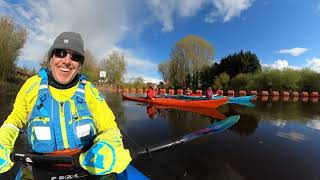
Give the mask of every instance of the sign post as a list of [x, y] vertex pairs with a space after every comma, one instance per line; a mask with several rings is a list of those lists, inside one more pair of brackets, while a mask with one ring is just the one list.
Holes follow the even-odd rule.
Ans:
[[106, 71], [100, 71], [100, 78], [99, 82], [103, 83], [102, 84], [106, 83]]

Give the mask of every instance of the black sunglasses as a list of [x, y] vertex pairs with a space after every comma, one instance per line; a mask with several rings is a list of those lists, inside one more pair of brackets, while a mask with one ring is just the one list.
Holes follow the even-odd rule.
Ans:
[[81, 62], [81, 64], [84, 60], [84, 56], [82, 56], [82, 55], [69, 50], [63, 49], [54, 49], [53, 53], [56, 57], [60, 58], [64, 58], [68, 55], [66, 54], [70, 54], [71, 61], [72, 60], [77, 62]]

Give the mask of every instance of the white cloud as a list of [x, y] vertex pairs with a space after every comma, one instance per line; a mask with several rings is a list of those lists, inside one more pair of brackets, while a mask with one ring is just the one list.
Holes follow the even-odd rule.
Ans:
[[279, 69], [281, 70], [286, 68], [295, 69], [301, 69], [301, 67], [291, 66], [289, 66], [289, 64], [287, 60], [282, 60], [280, 59], [275, 61], [271, 64], [262, 64], [263, 67], [266, 67], [274, 69]]
[[306, 67], [311, 69], [312, 70], [316, 71], [316, 72], [320, 73], [320, 58], [313, 57], [311, 60], [307, 60], [307, 64]]
[[147, 82], [152, 82], [157, 83], [161, 81], [160, 78], [156, 78], [158, 77], [157, 72], [158, 71], [157, 68], [158, 65], [147, 59], [137, 58], [132, 51], [128, 50], [125, 50], [124, 52], [125, 58], [128, 64], [127, 69], [131, 69], [125, 74], [125, 78], [127, 82], [130, 78], [137, 77], [141, 77]]
[[179, 13], [181, 17], [187, 17], [194, 16], [201, 8], [201, 7], [205, 1], [203, 0], [181, 0], [179, 1], [178, 2], [178, 7]]
[[204, 5], [208, 5], [208, 4], [212, 5], [212, 10], [205, 18], [205, 22], [212, 23], [220, 19], [224, 22], [228, 21], [235, 17], [240, 16], [241, 12], [249, 8], [253, 4], [254, 0], [195, 0], [151, 0], [147, 2], [149, 8], [161, 23], [163, 27], [162, 28], [162, 32], [169, 32], [173, 31], [174, 27], [174, 19], [176, 16], [181, 18], [185, 18], [195, 16], [201, 9]]
[[271, 125], [272, 124], [278, 127], [285, 127], [287, 125], [287, 121], [282, 119], [279, 119], [275, 121], [271, 121]]
[[205, 17], [205, 21], [209, 23], [212, 23], [222, 18], [224, 23], [230, 20], [234, 17], [236, 17], [240, 16], [241, 12], [248, 9], [253, 4], [254, 0], [211, 0], [212, 4], [214, 5], [216, 9], [214, 10], [209, 14]]
[[320, 123], [319, 119], [315, 119], [317, 120], [312, 120], [307, 123], [306, 126], [307, 127], [318, 130], [320, 130]]
[[22, 53], [19, 64], [26, 64], [23, 62], [28, 62], [31, 64], [37, 64], [42, 60], [53, 41], [58, 34], [64, 31], [73, 31], [81, 33], [85, 43], [85, 47], [91, 51], [95, 56], [99, 60], [108, 56], [113, 50], [117, 50], [123, 52], [128, 63], [128, 67], [127, 78], [140, 76], [147, 80], [154, 82], [159, 81], [157, 71], [157, 64], [153, 63], [149, 60], [138, 58], [138, 55], [127, 49], [121, 49], [118, 45], [124, 38], [127, 32], [131, 29], [129, 20], [142, 6], [135, 4], [134, 9], [127, 7], [131, 2], [127, 0], [97, 0], [93, 4], [91, 0], [70, 0], [66, 1], [62, 0], [46, 0], [42, 1], [34, 0], [28, 0], [18, 4], [10, 4], [5, 1], [0, 0], [0, 14], [8, 15], [14, 18], [16, 22], [26, 27], [28, 31], [28, 38]]
[[308, 138], [307, 136], [301, 133], [295, 132], [287, 132], [289, 133], [283, 132], [277, 132], [276, 135], [282, 138], [297, 142], [299, 142], [307, 140]]
[[177, 15], [182, 18], [194, 16], [201, 8], [202, 4], [206, 1], [204, 0], [154, 0], [150, 0], [152, 1], [147, 1], [149, 8], [160, 22], [163, 25], [162, 30], [164, 32], [171, 32], [174, 28], [174, 16]]
[[309, 50], [310, 49], [305, 48], [301, 48], [297, 47], [295, 48], [289, 49], [285, 49], [277, 51], [279, 53], [286, 54], [290, 54], [294, 56], [299, 56]]
[[2, 12], [12, 16], [27, 28], [29, 33], [27, 41], [21, 59], [37, 61], [41, 60], [56, 36], [63, 31], [75, 31], [81, 33], [85, 43], [85, 47], [91, 50], [99, 59], [117, 45], [122, 39], [127, 29], [123, 27], [128, 27], [127, 22], [126, 5], [125, 0], [96, 1], [94, 4], [89, 0], [84, 0], [80, 2], [76, 0], [62, 1], [64, 0], [47, 0], [45, 1], [29, 0], [22, 4], [6, 4], [1, 0], [0, 5], [4, 4]]
[[174, 29], [173, 24], [173, 17], [172, 17], [175, 10], [175, 1], [173, 0], [150, 0], [152, 1], [148, 1], [148, 4], [151, 11], [152, 11], [162, 24], [163, 25], [162, 30], [164, 32], [169, 32], [173, 30]]

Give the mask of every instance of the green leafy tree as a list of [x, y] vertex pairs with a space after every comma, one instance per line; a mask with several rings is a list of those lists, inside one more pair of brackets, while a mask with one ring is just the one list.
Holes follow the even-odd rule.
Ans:
[[229, 88], [236, 90], [244, 90], [248, 89], [248, 84], [250, 84], [253, 79], [253, 74], [247, 73], [249, 74], [245, 74], [241, 73], [237, 75], [237, 76], [230, 80]]
[[212, 86], [214, 82], [215, 76], [217, 76], [218, 70], [218, 65], [217, 63], [214, 63], [210, 66], [206, 66], [202, 69], [201, 74], [201, 83], [203, 87], [203, 89], [207, 89], [207, 87]]
[[126, 61], [125, 60], [124, 55], [116, 51], [113, 51], [111, 55], [110, 55], [104, 60], [105, 64], [106, 75], [110, 84], [113, 84], [118, 85], [122, 83], [124, 79], [124, 77], [123, 77], [126, 71], [127, 65]]
[[217, 89], [227, 89], [228, 87], [229, 82], [230, 80], [230, 76], [225, 72], [224, 72], [220, 74], [215, 78], [214, 83], [214, 88]]
[[240, 73], [253, 73], [261, 71], [261, 65], [259, 60], [256, 55], [250, 52], [251, 51], [243, 52], [241, 49], [240, 53], [237, 53], [233, 54], [221, 59], [221, 61], [219, 65], [219, 72], [225, 72], [230, 75], [231, 79]]
[[15, 23], [10, 17], [6, 16], [0, 16], [0, 28], [1, 26], [0, 33], [0, 70], [1, 68], [0, 75], [0, 80], [6, 80], [9, 76], [10, 75], [14, 74], [17, 59], [21, 53], [21, 51], [25, 43], [27, 35], [27, 32], [25, 28]]
[[315, 91], [319, 91], [320, 81], [320, 77], [319, 73], [316, 72], [309, 69], [302, 69], [300, 72], [300, 76], [301, 76], [300, 80], [297, 82], [299, 87], [301, 88], [300, 91], [305, 91], [310, 92]]

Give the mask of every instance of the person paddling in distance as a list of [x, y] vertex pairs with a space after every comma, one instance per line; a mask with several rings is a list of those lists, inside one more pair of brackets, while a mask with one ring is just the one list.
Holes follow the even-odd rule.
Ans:
[[206, 91], [205, 94], [207, 99], [208, 97], [210, 100], [213, 96], [213, 92], [211, 86], [209, 86]]
[[185, 95], [191, 95], [191, 91], [192, 92], [189, 87], [188, 87], [185, 92]]
[[[131, 160], [129, 150], [124, 148], [120, 131], [115, 121], [115, 116], [99, 92], [79, 71], [85, 60], [85, 54], [83, 41], [80, 33], [70, 32], [63, 32], [57, 36], [48, 53], [50, 69], [41, 69], [38, 74], [28, 79], [24, 84], [18, 93], [15, 101], [13, 110], [0, 129], [0, 174], [7, 171], [14, 165], [10, 158], [10, 154], [13, 150], [14, 144], [19, 134], [20, 130], [26, 128], [28, 142], [33, 152], [41, 154], [62, 155], [72, 155], [79, 158], [80, 166], [90, 174], [95, 175], [99, 178], [112, 173], [119, 173], [125, 170]], [[19, 172], [24, 172], [24, 166], [21, 166]], [[20, 179], [23, 173], [17, 173], [21, 175], [15, 179]], [[32, 175], [36, 176], [35, 171]]]
[[149, 99], [154, 100], [155, 97], [156, 99], [156, 93], [157, 85], [155, 84], [150, 84], [148, 89], [147, 92], [147, 97], [145, 98]]

